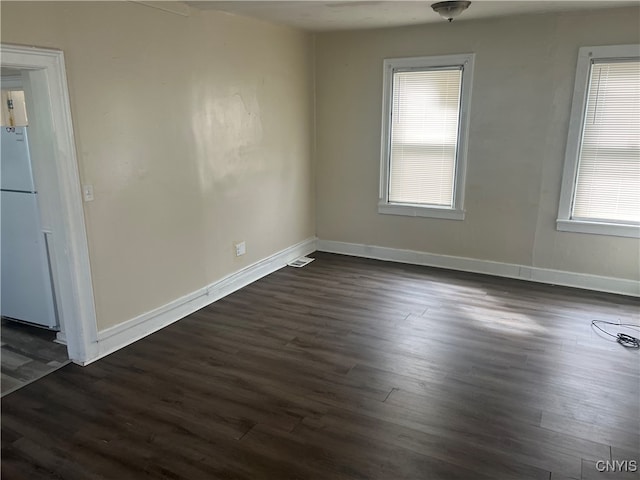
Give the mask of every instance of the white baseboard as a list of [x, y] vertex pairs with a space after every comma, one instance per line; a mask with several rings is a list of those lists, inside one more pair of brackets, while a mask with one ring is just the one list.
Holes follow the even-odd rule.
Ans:
[[285, 266], [290, 261], [313, 252], [316, 248], [316, 238], [309, 238], [229, 275], [220, 280], [173, 301], [165, 305], [110, 328], [98, 332], [97, 348], [93, 350], [96, 355], [81, 364], [86, 365], [105, 356], [169, 325], [257, 280]]
[[64, 344], [62, 345], [67, 345], [67, 341], [65, 333], [63, 331], [59, 331], [58, 333], [57, 331], [56, 337], [54, 340], [55, 343]]
[[461, 257], [441, 255], [415, 251], [326, 240], [318, 239], [317, 244], [318, 251], [404, 263], [429, 266], [461, 271], [479, 273], [531, 281], [541, 283], [566, 286], [631, 296], [640, 296], [640, 282], [630, 280], [534, 267]]
[[325, 252], [411, 264], [430, 266], [518, 279], [542, 283], [567, 286], [640, 297], [640, 282], [630, 280], [577, 273], [460, 257], [432, 254], [423, 252], [310, 238], [229, 275], [222, 279], [162, 306], [118, 325], [98, 332], [97, 348], [92, 349], [94, 353], [91, 358], [81, 364], [86, 365], [161, 329], [259, 279], [285, 266], [290, 261], [318, 250]]

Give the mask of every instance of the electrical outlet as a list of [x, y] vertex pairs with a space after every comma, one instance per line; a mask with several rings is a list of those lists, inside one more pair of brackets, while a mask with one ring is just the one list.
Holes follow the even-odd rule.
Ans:
[[245, 254], [246, 252], [246, 244], [243, 240], [242, 242], [235, 244], [236, 256], [241, 256]]

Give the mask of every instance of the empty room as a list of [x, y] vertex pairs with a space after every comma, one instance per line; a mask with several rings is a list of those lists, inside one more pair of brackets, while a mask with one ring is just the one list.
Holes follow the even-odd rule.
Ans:
[[1, 474], [3, 479], [398, 479], [543, 480], [640, 479], [640, 3], [636, 1], [111, 1], [1, 1], [0, 53], [2, 97], [1, 301], [2, 325]]

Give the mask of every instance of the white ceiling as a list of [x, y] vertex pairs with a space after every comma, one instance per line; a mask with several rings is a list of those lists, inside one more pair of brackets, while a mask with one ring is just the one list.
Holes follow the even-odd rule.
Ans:
[[[230, 1], [208, 1], [200, 0], [185, 2], [192, 7], [204, 10], [218, 10], [243, 16], [247, 16], [311, 31], [322, 31], [400, 26], [440, 22], [445, 21], [431, 9], [430, 5], [438, 0], [397, 0], [375, 1], [370, 0], [326, 1], [304, 0], [275, 1], [271, 0], [251, 1], [240, 0]], [[610, 1], [606, 0], [594, 1], [575, 0], [571, 1], [513, 1], [475, 0], [468, 9], [455, 22], [501, 16], [609, 8], [636, 5], [640, 5], [639, 1]]]

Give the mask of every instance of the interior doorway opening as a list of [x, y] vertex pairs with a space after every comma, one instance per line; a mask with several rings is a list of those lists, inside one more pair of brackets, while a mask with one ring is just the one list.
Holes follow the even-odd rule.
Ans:
[[[2, 54], [0, 69], [7, 90], [18, 85], [24, 93], [25, 113], [27, 122], [29, 155], [33, 166], [34, 183], [37, 187], [39, 214], [44, 237], [46, 261], [49, 269], [55, 314], [54, 322], [44, 326], [57, 332], [57, 341], [66, 345], [68, 359], [83, 366], [96, 357], [97, 345], [97, 332], [87, 239], [71, 117], [70, 105], [64, 63], [63, 51], [2, 44], [0, 48]], [[10, 127], [15, 131], [23, 127], [17, 125], [19, 118], [14, 109], [12, 120], [16, 125]], [[14, 108], [19, 95], [11, 96]]]
[[40, 182], [37, 173], [41, 173], [30, 155], [30, 138], [25, 93], [20, 70], [4, 67], [0, 71], [1, 98], [0, 113], [0, 226], [0, 313], [2, 317], [0, 331], [2, 376], [0, 386], [2, 396], [20, 388], [65, 365], [69, 362], [64, 336], [59, 319], [50, 250], [51, 231], [49, 217], [42, 217], [42, 199], [38, 189]]

